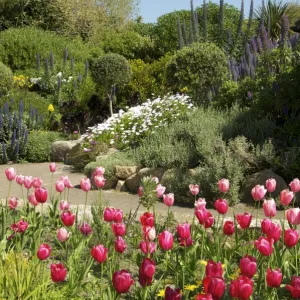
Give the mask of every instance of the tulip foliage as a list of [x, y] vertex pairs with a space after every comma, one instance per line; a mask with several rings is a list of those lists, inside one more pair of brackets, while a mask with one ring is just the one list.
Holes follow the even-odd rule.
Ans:
[[[295, 179], [290, 185], [291, 190], [287, 189], [282, 192], [277, 202], [271, 198], [276, 186], [276, 182], [273, 178], [266, 182], [266, 188], [260, 184], [253, 188], [252, 195], [255, 202], [260, 203], [265, 216], [263, 220], [255, 219], [254, 208], [251, 212], [237, 213], [230, 216], [226, 195], [230, 188], [229, 180], [221, 179], [217, 184], [221, 195], [215, 200], [214, 211], [207, 209], [205, 199], [201, 198], [201, 192], [204, 187], [194, 183], [187, 187], [195, 198], [195, 205], [191, 219], [181, 223], [175, 222], [172, 207], [176, 200], [176, 195], [167, 192], [157, 179], [149, 177], [143, 179], [138, 195], [140, 199], [137, 209], [128, 215], [118, 208], [103, 205], [101, 185], [97, 185], [98, 190], [90, 215], [85, 204], [84, 211], [74, 210], [68, 191], [73, 185], [67, 177], [60, 177], [49, 192], [43, 185], [42, 179], [17, 174], [12, 167], [4, 172], [10, 184], [6, 200], [2, 202], [0, 214], [1, 222], [0, 298], [9, 299], [154, 299], [208, 299], [212, 300], [231, 299], [245, 300], [252, 299], [300, 299], [299, 235], [297, 227], [300, 223], [300, 209], [295, 207], [293, 201], [295, 194], [300, 191], [299, 180]], [[81, 182], [83, 200], [91, 190], [90, 180], [84, 178]], [[163, 202], [166, 208], [166, 214], [159, 216], [155, 208], [157, 200]], [[276, 210], [280, 204], [285, 210], [285, 220], [276, 220]], [[11, 184], [21, 185], [22, 196], [11, 195]], [[100, 183], [105, 181], [105, 168], [100, 168], [92, 175], [101, 177]], [[56, 167], [51, 164], [50, 171], [55, 177]], [[24, 198], [23, 187], [27, 189], [27, 198]], [[144, 211], [138, 216], [140, 210]]]

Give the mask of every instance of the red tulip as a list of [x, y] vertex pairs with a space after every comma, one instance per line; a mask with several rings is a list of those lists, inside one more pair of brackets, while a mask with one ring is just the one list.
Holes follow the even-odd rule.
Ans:
[[276, 187], [276, 180], [272, 178], [271, 178], [267, 180], [266, 183], [266, 187], [268, 192], [271, 193], [275, 191]]
[[48, 197], [48, 191], [44, 188], [38, 188], [36, 189], [35, 190], [35, 196], [36, 200], [38, 203], [42, 203], [42, 204], [46, 202]]
[[263, 199], [267, 191], [264, 187], [263, 185], [256, 185], [252, 190], [251, 192], [252, 196], [255, 201], [259, 201]]
[[291, 209], [286, 210], [286, 217], [289, 223], [293, 225], [299, 225], [300, 223], [300, 209], [298, 208], [289, 208]]
[[255, 246], [259, 252], [265, 256], [270, 256], [272, 254], [273, 250], [273, 246], [274, 240], [269, 238], [262, 237], [258, 237], [260, 238], [254, 242]]
[[249, 228], [249, 227], [251, 223], [252, 215], [246, 212], [247, 213], [242, 214], [238, 214], [236, 215], [236, 219], [241, 228], [244, 229]]
[[105, 179], [103, 176], [97, 175], [99, 176], [94, 176], [94, 180], [96, 187], [102, 189], [105, 185], [106, 180]]
[[292, 192], [296, 193], [294, 192], [299, 192], [300, 190], [300, 180], [297, 178], [295, 178], [289, 185], [292, 191]]
[[64, 281], [67, 275], [67, 270], [62, 263], [57, 263], [59, 264], [51, 264], [50, 268], [51, 270], [51, 277], [54, 282], [60, 282]]
[[13, 181], [15, 179], [16, 175], [16, 170], [14, 168], [10, 167], [11, 168], [7, 168], [5, 171], [5, 174], [7, 178], [8, 181]]
[[61, 220], [62, 222], [66, 227], [73, 226], [73, 225], [75, 221], [75, 215], [70, 212], [72, 211], [68, 211], [66, 212], [62, 212], [61, 216]]
[[32, 177], [30, 176], [24, 176], [24, 185], [26, 189], [30, 189], [32, 186]]
[[52, 248], [47, 244], [41, 244], [37, 252], [37, 256], [39, 259], [40, 260], [44, 260], [48, 258], [49, 257], [52, 250]]
[[288, 206], [290, 204], [294, 196], [294, 193], [288, 190], [288, 189], [284, 189], [286, 190], [281, 191], [280, 196], [280, 202], [283, 204], [281, 205]]
[[172, 249], [174, 241], [173, 234], [168, 231], [164, 231], [158, 235], [159, 244], [162, 249], [166, 251]]
[[225, 221], [223, 229], [224, 234], [227, 235], [233, 235], [233, 234], [235, 231], [235, 226], [233, 221], [226, 220], [228, 221]]
[[12, 210], [17, 208], [18, 204], [18, 198], [14, 197], [11, 197], [8, 202], [9, 208]]
[[106, 207], [104, 211], [104, 220], [107, 222], [112, 222], [113, 220], [114, 215], [115, 211], [115, 208], [111, 207]]
[[120, 294], [127, 293], [132, 285], [133, 285], [134, 281], [132, 278], [131, 274], [125, 270], [119, 270], [121, 271], [116, 271], [113, 275], [112, 282], [114, 287], [118, 294]]
[[53, 162], [49, 164], [49, 168], [51, 173], [57, 172], [56, 171], [56, 166], [55, 162]]
[[70, 233], [68, 233], [68, 232], [65, 228], [61, 228], [57, 230], [57, 238], [60, 242], [64, 242], [64, 241], [68, 240]]
[[249, 278], [252, 278], [255, 274], [257, 270], [257, 266], [256, 259], [257, 258], [247, 255], [240, 260], [240, 267], [241, 275], [243, 275]]
[[117, 223], [121, 223], [123, 218], [123, 211], [120, 209], [115, 209], [115, 211], [113, 217], [113, 221]]
[[91, 187], [91, 183], [89, 178], [82, 178], [80, 181], [80, 186], [82, 190], [86, 192], [90, 191]]
[[224, 178], [220, 180], [219, 179], [218, 185], [220, 192], [224, 193], [228, 192], [229, 188], [230, 188], [230, 184], [228, 179], [224, 179]]
[[286, 247], [291, 248], [297, 245], [299, 238], [299, 234], [297, 230], [291, 229], [287, 229], [284, 234], [284, 243]]
[[144, 239], [148, 241], [153, 241], [156, 237], [156, 232], [155, 227], [145, 226], [144, 225], [143, 230]]
[[209, 228], [213, 225], [215, 220], [213, 215], [212, 215], [210, 211], [207, 212], [207, 217], [204, 224], [204, 228]]
[[105, 168], [100, 166], [101, 167], [97, 167], [94, 171], [93, 175], [94, 177], [97, 176], [103, 176], [105, 172]]
[[158, 184], [156, 188], [156, 193], [158, 198], [159, 198], [163, 197], [164, 191], [165, 193], [166, 188], [160, 184]]
[[191, 235], [190, 229], [190, 225], [191, 224], [185, 223], [181, 225], [178, 225], [177, 228], [177, 233], [179, 237], [179, 238], [184, 239], [188, 239]]
[[145, 254], [147, 255], [150, 254], [154, 253], [156, 250], [156, 244], [153, 242], [142, 241], [139, 245], [140, 250]]
[[228, 210], [228, 204], [226, 200], [224, 199], [220, 199], [216, 200], [216, 201], [214, 205], [216, 209], [219, 214], [226, 214]]
[[17, 175], [15, 178], [16, 182], [20, 185], [22, 186], [24, 183], [24, 176], [22, 175]]
[[114, 243], [115, 251], [119, 253], [123, 253], [126, 249], [127, 247], [126, 243], [121, 236], [118, 236]]
[[276, 204], [274, 200], [275, 199], [272, 199], [268, 200], [264, 200], [263, 207], [265, 216], [268, 217], [272, 217], [276, 216]]
[[203, 293], [196, 295], [196, 296], [195, 300], [213, 300], [212, 295], [210, 294], [204, 294]]
[[163, 195], [163, 200], [165, 205], [170, 207], [171, 206], [174, 204], [174, 194], [172, 193], [170, 193], [166, 195]]
[[35, 177], [34, 179], [33, 177], [32, 183], [32, 187], [36, 189], [41, 187], [43, 182], [41, 178]]
[[63, 201], [60, 201], [60, 210], [63, 211], [71, 209], [70, 208], [70, 203], [65, 200], [61, 200]]
[[252, 279], [247, 278], [247, 277], [242, 275], [237, 279], [232, 281], [230, 285], [229, 292], [232, 298], [233, 297], [234, 299], [243, 300], [248, 300], [251, 296], [253, 292], [253, 283]]
[[152, 282], [153, 276], [155, 272], [155, 262], [148, 258], [144, 258], [141, 265], [139, 269], [139, 281], [142, 287], [143, 286], [147, 286], [151, 284]]
[[291, 292], [291, 294], [292, 298], [296, 299], [300, 298], [300, 276], [292, 276], [291, 283], [290, 285], [286, 285], [286, 289]]
[[279, 268], [276, 270], [272, 270], [269, 268], [268, 268], [266, 276], [266, 281], [268, 286], [271, 287], [276, 287], [274, 288], [280, 287], [282, 280], [282, 274], [280, 269]]
[[28, 195], [28, 199], [29, 203], [30, 203], [34, 206], [37, 206], [39, 204], [36, 200], [35, 194], [34, 193], [30, 195]]
[[123, 223], [113, 223], [112, 226], [113, 234], [114, 232], [115, 236], [121, 236], [125, 235], [126, 231], [126, 225]]
[[142, 226], [148, 226], [152, 227], [154, 226], [154, 222], [155, 222], [154, 216], [153, 214], [149, 212], [145, 212], [140, 218], [140, 223], [141, 221]]
[[92, 248], [91, 253], [92, 256], [97, 262], [102, 263], [106, 261], [107, 259], [107, 255], [108, 249], [106, 248], [102, 245], [97, 245]]
[[183, 297], [182, 296], [180, 288], [178, 288], [174, 289], [169, 286], [167, 286], [165, 290], [165, 298], [163, 299], [168, 300], [179, 300]]
[[223, 272], [222, 264], [221, 262], [215, 263], [214, 261], [210, 260], [208, 260], [208, 264], [207, 262], [205, 273], [206, 271], [206, 276], [213, 277], [217, 277], [222, 278]]
[[205, 277], [203, 280], [203, 284], [204, 290], [206, 294], [211, 294], [211, 295], [214, 300], [218, 300], [221, 299], [225, 291], [226, 286], [223, 278], [209, 277]]
[[84, 222], [79, 228], [81, 233], [85, 236], [87, 236], [91, 234], [93, 230], [92, 229], [90, 225], [86, 222]]
[[55, 187], [57, 192], [62, 193], [64, 191], [65, 187], [64, 182], [60, 180], [59, 180], [57, 181], [56, 182]]
[[199, 194], [200, 190], [200, 189], [199, 185], [190, 184], [189, 187], [191, 194], [195, 196], [198, 194]]
[[10, 227], [14, 232], [19, 233], [23, 233], [27, 230], [28, 226], [28, 223], [26, 221], [20, 220], [20, 221], [16, 223], [11, 225]]

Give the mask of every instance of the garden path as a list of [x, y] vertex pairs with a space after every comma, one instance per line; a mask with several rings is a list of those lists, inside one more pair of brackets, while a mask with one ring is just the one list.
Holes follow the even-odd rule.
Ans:
[[[26, 164], [6, 165], [0, 165], [0, 193], [2, 200], [7, 195], [8, 189], [8, 182], [5, 176], [5, 169], [9, 167], [13, 167], [17, 170], [17, 174], [28, 175], [35, 177], [41, 177], [43, 180], [43, 185], [50, 191], [51, 183], [51, 174], [49, 171], [49, 163], [41, 163], [35, 164], [30, 163]], [[80, 179], [84, 177], [83, 173], [73, 172], [72, 167], [57, 163], [57, 170], [54, 174], [53, 178], [53, 182], [59, 179], [61, 175], [68, 176], [75, 187], [70, 190], [69, 201], [73, 206], [84, 206], [85, 194], [79, 187]], [[131, 209], [133, 212], [138, 205], [138, 196], [133, 194], [116, 192], [117, 191], [103, 191], [104, 199], [111, 206], [122, 209], [125, 213], [129, 213]], [[178, 222], [191, 221], [193, 216], [193, 208], [182, 207], [174, 205], [170, 208]], [[249, 212], [253, 209], [242, 204], [237, 205], [237, 206], [230, 208], [226, 216], [230, 218], [235, 214], [240, 213]], [[13, 183], [11, 191], [12, 196], [22, 197], [21, 187], [17, 184]], [[162, 215], [167, 213], [167, 207], [160, 201], [156, 206], [156, 211]], [[93, 203], [96, 194], [90, 191], [88, 199], [88, 206]], [[283, 211], [278, 211], [276, 217], [279, 219], [283, 218]], [[258, 218], [260, 219], [264, 218], [263, 210], [260, 210]], [[138, 215], [144, 212], [143, 207], [139, 211]], [[213, 215], [216, 215], [216, 211], [212, 209], [211, 211]], [[175, 196], [175, 204], [176, 202], [176, 194]]]

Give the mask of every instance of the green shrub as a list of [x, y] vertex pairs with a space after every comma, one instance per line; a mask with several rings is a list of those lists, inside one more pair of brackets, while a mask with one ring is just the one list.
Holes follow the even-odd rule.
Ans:
[[[196, 97], [196, 100], [199, 100], [199, 97], [205, 97], [208, 91], [214, 86], [218, 86], [225, 79], [228, 72], [227, 63], [227, 58], [222, 50], [212, 43], [194, 43], [186, 47], [176, 53], [173, 58], [171, 58], [166, 67], [166, 79], [167, 83], [173, 90], [178, 91], [184, 88], [188, 88]], [[205, 101], [205, 98], [200, 101]]]
[[8, 92], [12, 89], [13, 85], [13, 74], [11, 70], [7, 66], [0, 62], [0, 96], [7, 95]]
[[238, 91], [239, 85], [237, 82], [231, 81], [225, 81], [222, 85], [218, 91], [217, 95], [213, 100], [213, 106], [217, 108], [222, 109], [224, 110], [229, 109], [235, 104], [238, 102]]
[[90, 177], [93, 172], [97, 167], [101, 166], [105, 168], [105, 176], [107, 179], [116, 180], [117, 178], [115, 175], [115, 167], [116, 165], [129, 166], [138, 165], [137, 161], [134, 156], [132, 152], [128, 151], [124, 152], [117, 152], [108, 156], [104, 157], [99, 160], [95, 162], [92, 162], [86, 165], [84, 169], [84, 174], [89, 177]]
[[0, 32], [0, 60], [14, 70], [36, 69], [36, 55], [40, 53], [41, 59], [41, 68], [43, 68], [44, 59], [49, 57], [51, 51], [54, 55], [54, 59], [59, 61], [63, 59], [64, 49], [68, 48], [68, 54], [69, 60], [72, 56], [76, 62], [83, 62], [90, 57], [90, 50], [88, 46], [84, 44], [80, 38], [71, 39], [54, 33], [55, 32], [46, 31], [31, 27], [25, 28], [16, 28], [10, 29]]
[[42, 131], [31, 131], [28, 137], [28, 141], [26, 150], [25, 159], [26, 160], [30, 162], [43, 162], [50, 161], [50, 154], [51, 144], [56, 141], [64, 139], [64, 136], [60, 133], [56, 132]]

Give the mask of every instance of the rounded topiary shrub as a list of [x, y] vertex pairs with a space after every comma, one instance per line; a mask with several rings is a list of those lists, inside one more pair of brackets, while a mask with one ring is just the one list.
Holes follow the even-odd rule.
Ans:
[[167, 63], [165, 75], [167, 84], [176, 92], [182, 89], [186, 88], [196, 96], [201, 96], [206, 95], [211, 88], [219, 85], [227, 76], [227, 59], [223, 51], [214, 44], [212, 43], [194, 43], [189, 46], [182, 49], [175, 54]]
[[7, 95], [8, 92], [12, 89], [13, 85], [13, 74], [11, 70], [7, 66], [0, 62], [0, 96]]

